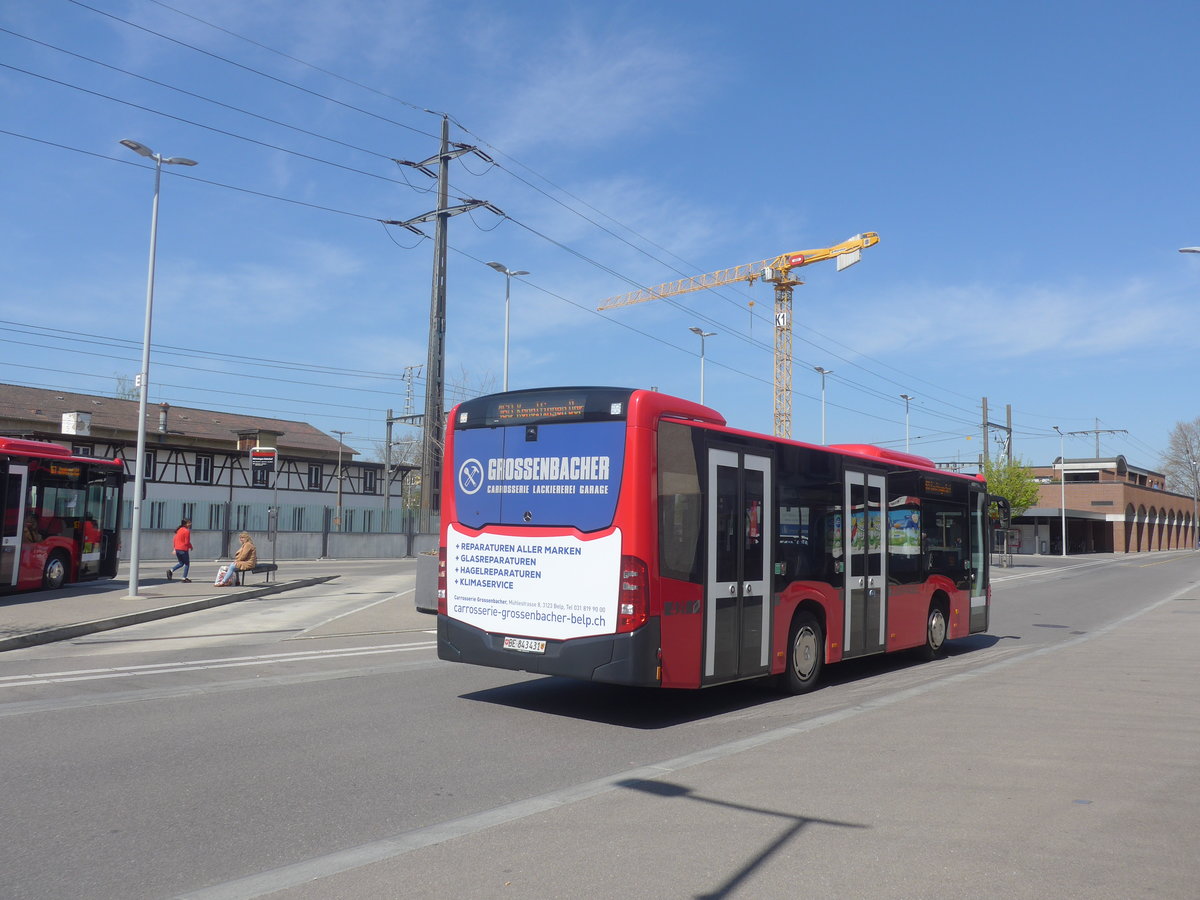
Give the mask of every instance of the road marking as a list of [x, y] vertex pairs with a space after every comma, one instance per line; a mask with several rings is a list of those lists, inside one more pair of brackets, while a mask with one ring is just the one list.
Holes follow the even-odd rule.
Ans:
[[386, 596], [382, 599], [370, 602], [347, 612], [342, 612], [335, 614], [324, 620], [314, 625], [313, 625], [300, 630], [307, 632], [321, 627], [340, 618], [354, 614], [370, 608], [379, 604], [383, 603], [414, 593], [415, 588]]
[[647, 765], [451, 820], [404, 832], [397, 835], [206, 888], [177, 895], [175, 900], [248, 900], [397, 857], [419, 849], [469, 835], [619, 789], [631, 779], [654, 781], [686, 768], [721, 759], [837, 723], [923, 695], [946, 686], [983, 676], [1022, 662], [1091, 641], [1193, 590], [1190, 586], [1088, 633], [1059, 643], [1019, 653], [983, 665], [975, 669], [951, 673], [925, 683], [741, 739], [703, 749], [659, 763]]
[[1101, 560], [1060, 567], [1039, 568], [1035, 571], [998, 577], [994, 575], [995, 569], [992, 570], [991, 584], [995, 584], [1042, 575], [1051, 575], [1083, 568], [1119, 563], [1127, 560]]
[[364, 647], [318, 650], [218, 659], [199, 660], [188, 663], [166, 663], [45, 673], [35, 673], [11, 676], [0, 676], [0, 688], [109, 679], [126, 677], [266, 665], [281, 662], [308, 661], [429, 649], [437, 646], [435, 641], [387, 645], [380, 647]]

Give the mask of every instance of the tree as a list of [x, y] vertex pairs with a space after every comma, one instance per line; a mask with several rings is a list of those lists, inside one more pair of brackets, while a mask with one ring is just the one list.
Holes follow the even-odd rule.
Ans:
[[136, 400], [140, 399], [140, 387], [136, 384], [135, 379], [123, 374], [114, 373], [116, 384], [114, 395], [117, 399]]
[[1021, 515], [1029, 508], [1037, 503], [1040, 495], [1039, 486], [1030, 470], [1021, 459], [1017, 458], [1010, 463], [1007, 458], [994, 459], [990, 458], [985, 462], [984, 474], [987, 481], [989, 493], [1001, 496], [1008, 500], [1013, 518]]
[[[419, 468], [421, 453], [420, 433], [416, 431], [409, 431], [394, 437], [391, 447], [391, 466], [407, 465]], [[402, 486], [403, 490], [397, 493], [394, 485], [392, 495], [405, 508], [416, 508], [419, 504], [419, 471], [413, 471], [402, 481], [393, 482]], [[385, 441], [373, 440], [368, 443], [371, 448], [365, 458], [372, 462], [387, 463], [387, 450]]]
[[1180, 422], [1175, 425], [1168, 439], [1168, 447], [1162, 458], [1162, 466], [1166, 479], [1166, 489], [1192, 496], [1197, 489], [1198, 476], [1197, 466], [1200, 466], [1200, 416], [1190, 422]]

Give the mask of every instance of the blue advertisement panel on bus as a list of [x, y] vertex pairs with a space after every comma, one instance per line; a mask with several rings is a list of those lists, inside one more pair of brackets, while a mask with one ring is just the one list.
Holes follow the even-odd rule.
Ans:
[[513, 426], [461, 430], [455, 434], [455, 488], [458, 522], [476, 530], [487, 525], [556, 526], [594, 532], [612, 524], [623, 467], [625, 422], [612, 421]]
[[532, 423], [455, 430], [454, 488], [457, 521], [446, 530], [447, 609], [456, 619], [490, 632], [557, 640], [615, 632], [622, 534], [613, 525], [624, 463], [625, 422], [618, 420]]

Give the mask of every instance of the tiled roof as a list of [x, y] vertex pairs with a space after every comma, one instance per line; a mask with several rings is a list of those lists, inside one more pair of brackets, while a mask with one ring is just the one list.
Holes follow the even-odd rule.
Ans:
[[[6, 430], [27, 429], [60, 434], [63, 413], [90, 412], [92, 437], [135, 440], [139, 401], [6, 384], [0, 384], [0, 426]], [[270, 418], [171, 405], [168, 410], [167, 429], [169, 435], [177, 435], [208, 443], [229, 446], [236, 444], [236, 432], [264, 430], [282, 433], [277, 442], [281, 451], [301, 454], [305, 452], [336, 453], [340, 444], [337, 440], [305, 422]], [[147, 407], [146, 426], [149, 434], [157, 433], [159, 425], [160, 404], [150, 403]], [[352, 455], [358, 452], [343, 444], [343, 451]]]

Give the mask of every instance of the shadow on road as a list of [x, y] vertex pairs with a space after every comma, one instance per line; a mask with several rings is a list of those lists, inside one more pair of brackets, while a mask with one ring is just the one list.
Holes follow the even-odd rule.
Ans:
[[[620, 686], [548, 676], [460, 695], [463, 699], [628, 728], [661, 729], [772, 703], [788, 697], [776, 687], [773, 679], [762, 679], [715, 686], [696, 691]], [[824, 669], [823, 684], [829, 686], [851, 683], [891, 672], [900, 672], [926, 663], [916, 652], [902, 651], [841, 662]], [[991, 647], [1002, 640], [1020, 640], [1017, 636], [979, 634], [945, 644], [945, 656], [955, 657]]]

